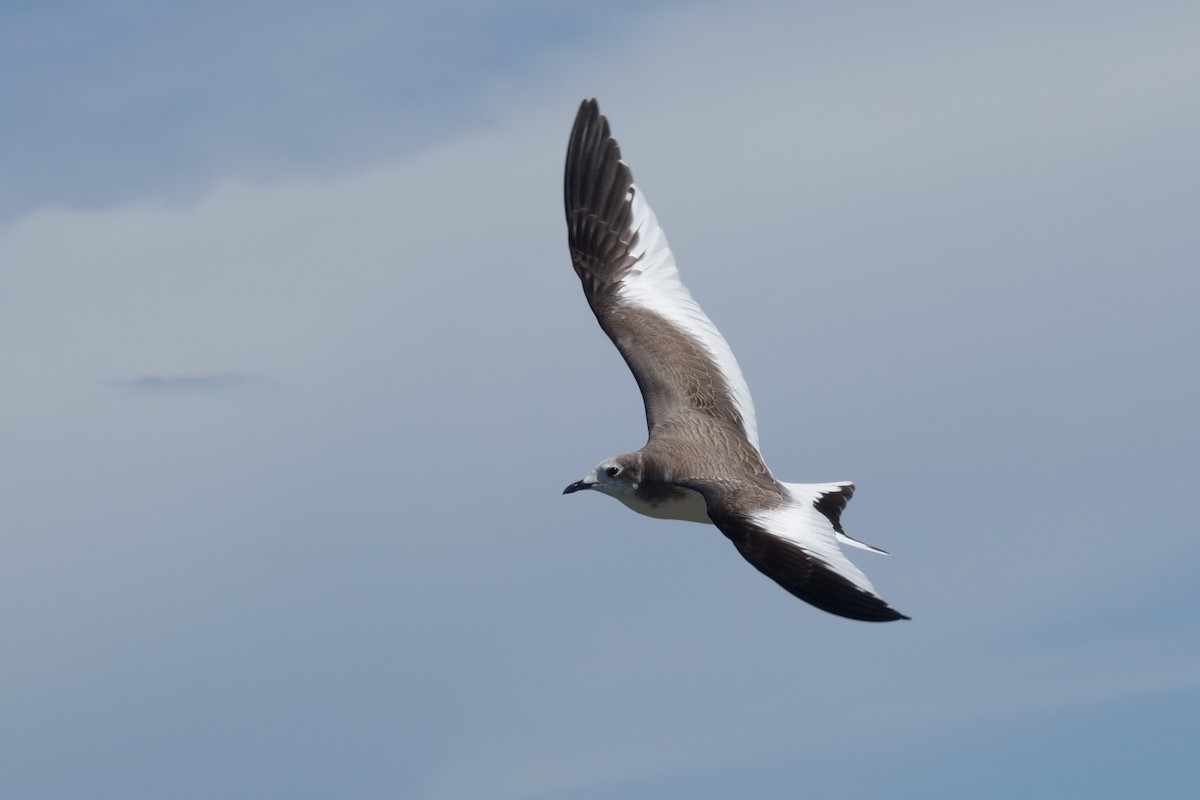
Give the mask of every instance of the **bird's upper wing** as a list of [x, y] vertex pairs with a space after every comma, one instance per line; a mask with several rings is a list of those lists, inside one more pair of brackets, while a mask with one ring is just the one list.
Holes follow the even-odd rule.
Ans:
[[648, 427], [653, 435], [656, 424], [675, 414], [698, 412], [737, 426], [754, 448], [758, 448], [756, 421], [749, 389], [728, 344], [683, 285], [664, 234], [625, 163], [621, 162], [619, 148], [593, 99], [581, 104], [570, 139], [566, 160], [564, 195], [569, 244], [573, 263], [593, 312], [628, 364], [643, 395]]

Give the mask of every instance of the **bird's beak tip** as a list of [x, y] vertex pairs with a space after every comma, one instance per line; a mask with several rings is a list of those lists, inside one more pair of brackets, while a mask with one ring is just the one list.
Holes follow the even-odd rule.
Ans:
[[573, 493], [583, 489], [589, 488], [587, 482], [580, 480], [568, 485], [563, 491], [564, 495]]

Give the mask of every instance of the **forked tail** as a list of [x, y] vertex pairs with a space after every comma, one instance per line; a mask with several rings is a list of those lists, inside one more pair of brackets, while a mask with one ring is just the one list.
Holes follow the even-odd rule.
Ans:
[[851, 482], [838, 482], [822, 484], [809, 484], [787, 483], [783, 484], [789, 491], [797, 502], [810, 503], [829, 520], [833, 528], [838, 542], [883, 555], [890, 555], [887, 551], [852, 538], [845, 533], [840, 522], [840, 515], [853, 495], [856, 486]]

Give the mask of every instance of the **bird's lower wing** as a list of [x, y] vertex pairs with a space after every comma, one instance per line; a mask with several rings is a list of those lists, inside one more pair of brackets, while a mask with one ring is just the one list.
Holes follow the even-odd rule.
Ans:
[[775, 508], [745, 513], [710, 508], [709, 514], [718, 528], [728, 537], [746, 560], [793, 595], [829, 613], [862, 621], [889, 621], [909, 618], [892, 608], [880, 597], [864, 574], [847, 559], [838, 546], [833, 526], [825, 515], [810, 505], [790, 503]]

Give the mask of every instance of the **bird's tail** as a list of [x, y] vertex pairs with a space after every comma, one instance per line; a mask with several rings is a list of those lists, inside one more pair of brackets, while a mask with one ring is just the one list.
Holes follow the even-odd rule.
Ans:
[[850, 482], [834, 482], [836, 483], [813, 484], [783, 483], [796, 502], [809, 503], [826, 517], [833, 526], [837, 542], [887, 556], [887, 551], [852, 538], [845, 533], [840, 522], [840, 515], [853, 495], [856, 486]]

